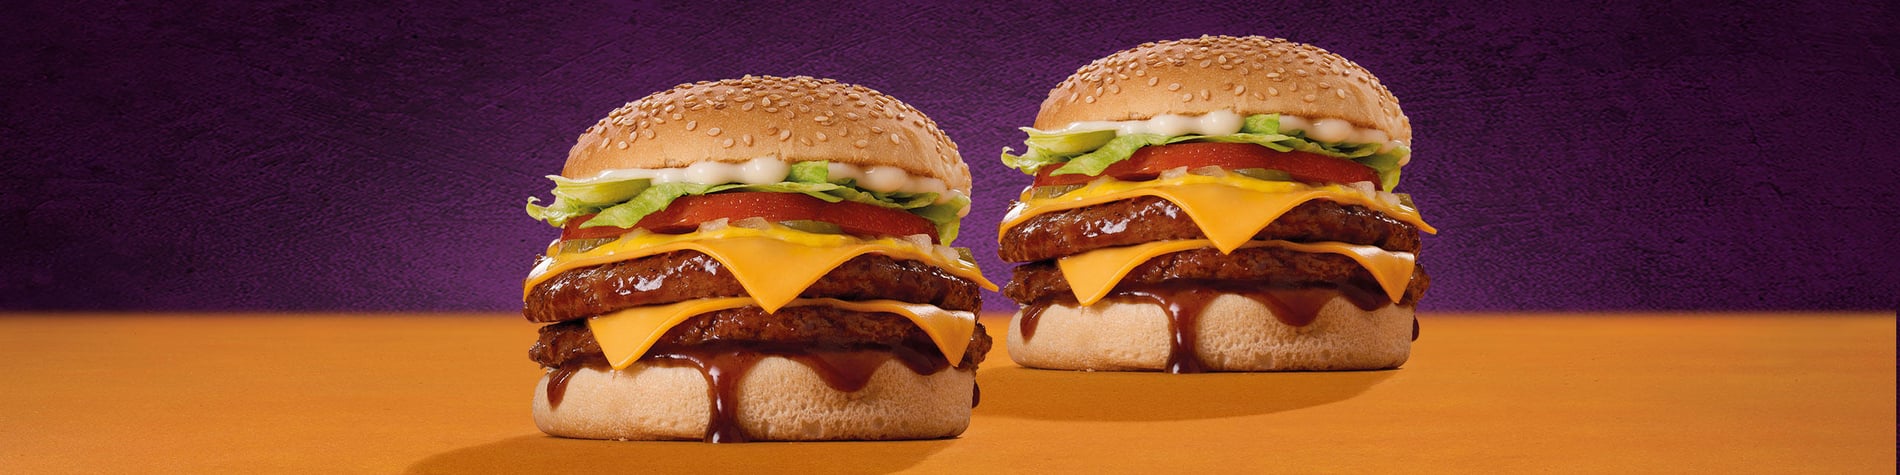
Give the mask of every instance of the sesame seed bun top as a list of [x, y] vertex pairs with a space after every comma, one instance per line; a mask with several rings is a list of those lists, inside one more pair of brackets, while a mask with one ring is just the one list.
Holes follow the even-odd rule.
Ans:
[[930, 118], [904, 103], [872, 89], [831, 80], [806, 77], [748, 76], [736, 79], [685, 84], [627, 103], [587, 129], [572, 149], [561, 175], [571, 178], [586, 178], [607, 170], [637, 168], [678, 168], [705, 161], [737, 163], [760, 157], [773, 157], [789, 162], [824, 160], [863, 166], [894, 166], [914, 175], [941, 179], [951, 188], [969, 194], [971, 185], [970, 174], [955, 145]]
[[1215, 36], [1149, 43], [1105, 57], [1083, 67], [1055, 88], [1043, 103], [1034, 125], [1037, 129], [1054, 130], [1078, 121], [1129, 120], [1150, 118], [1162, 114], [1198, 115], [1219, 110], [1233, 110], [1243, 115], [1267, 113], [1289, 114], [1311, 119], [1324, 118], [1342, 119], [1358, 127], [1380, 130], [1395, 140], [1410, 140], [1412, 129], [1397, 100], [1372, 74], [1354, 62], [1317, 47], [1276, 38]]

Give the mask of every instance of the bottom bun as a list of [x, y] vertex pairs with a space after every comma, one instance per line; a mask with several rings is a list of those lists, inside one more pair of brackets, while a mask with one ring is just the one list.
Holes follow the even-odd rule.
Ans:
[[[1270, 307], [1240, 295], [1223, 294], [1208, 302], [1198, 319], [1196, 354], [1207, 371], [1357, 370], [1395, 368], [1407, 361], [1413, 336], [1414, 308], [1389, 305], [1370, 311], [1363, 311], [1341, 296], [1326, 303], [1309, 325], [1295, 327], [1281, 322]], [[1008, 327], [1008, 353], [1021, 366], [1050, 369], [1127, 371], [1166, 369], [1171, 350], [1172, 333], [1166, 311], [1152, 303], [1103, 301], [1091, 306], [1053, 305], [1040, 314], [1032, 339], [1025, 342], [1021, 332], [1022, 312], [1018, 312]]]
[[[894, 358], [878, 368], [864, 388], [851, 393], [832, 389], [812, 368], [791, 359], [766, 356], [737, 382], [737, 424], [751, 440], [878, 440], [956, 437], [965, 430], [971, 418], [975, 371], [948, 368], [931, 375], [919, 375]], [[706, 436], [712, 405], [707, 379], [698, 369], [688, 366], [660, 366], [639, 362], [623, 371], [591, 366], [578, 370], [569, 378], [559, 409], [550, 406], [546, 389], [551, 372], [537, 383], [532, 406], [537, 427], [551, 435], [575, 438], [631, 440], [699, 440]]]

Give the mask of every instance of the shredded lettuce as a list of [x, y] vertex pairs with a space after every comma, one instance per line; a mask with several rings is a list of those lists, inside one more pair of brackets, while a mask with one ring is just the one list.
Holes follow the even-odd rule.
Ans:
[[722, 184], [670, 183], [652, 184], [647, 178], [597, 183], [585, 183], [556, 176], [548, 177], [556, 182], [553, 202], [545, 206], [537, 206], [538, 199], [530, 196], [526, 209], [530, 216], [556, 227], [564, 227], [572, 219], [590, 214], [595, 215], [580, 226], [584, 228], [608, 226], [630, 228], [648, 215], [660, 211], [680, 197], [734, 191], [800, 193], [829, 202], [851, 201], [909, 212], [929, 220], [937, 228], [940, 242], [947, 245], [953, 241], [959, 230], [959, 212], [969, 204], [968, 199], [960, 196], [944, 203], [937, 203], [938, 193], [875, 192], [859, 188], [852, 179], [831, 180], [827, 161], [807, 161], [793, 164], [785, 182], [769, 184]]
[[1221, 142], [1257, 144], [1278, 151], [1299, 151], [1351, 160], [1374, 169], [1380, 178], [1382, 188], [1390, 191], [1399, 183], [1399, 160], [1411, 152], [1402, 146], [1379, 154], [1380, 144], [1325, 143], [1312, 140], [1300, 131], [1281, 133], [1278, 114], [1257, 114], [1245, 118], [1241, 130], [1234, 134], [1165, 136], [1149, 134], [1115, 135], [1114, 131], [1096, 131], [1065, 133], [1050, 133], [1030, 128], [1022, 128], [1030, 136], [1025, 142], [1027, 149], [1022, 155], [1014, 155], [1012, 149], [1005, 148], [1001, 158], [1006, 165], [1031, 175], [1037, 174], [1044, 166], [1059, 165], [1050, 175], [1081, 174], [1091, 176], [1098, 175], [1115, 163], [1129, 159], [1141, 147], [1186, 142]]

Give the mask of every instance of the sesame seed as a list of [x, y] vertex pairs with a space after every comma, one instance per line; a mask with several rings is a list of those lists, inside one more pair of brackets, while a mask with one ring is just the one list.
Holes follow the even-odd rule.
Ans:
[[615, 146], [619, 149], [623, 150], [629, 148], [629, 144], [624, 141], [619, 141]]
[[1317, 100], [1317, 96], [1313, 94], [1308, 94], [1303, 97], [1303, 101], [1309, 102], [1313, 102]]
[[697, 121], [695, 120], [693, 121], [688, 121], [685, 127], [686, 131], [694, 131], [697, 127]]
[[864, 148], [868, 147], [869, 143], [867, 140], [861, 139], [856, 140], [852, 144], [857, 148]]
[[707, 134], [709, 136], [717, 136], [722, 133], [722, 129], [718, 127], [712, 127], [708, 129]]
[[1182, 88], [1182, 85], [1179, 83], [1172, 83], [1166, 88], [1170, 91], [1176, 91]]

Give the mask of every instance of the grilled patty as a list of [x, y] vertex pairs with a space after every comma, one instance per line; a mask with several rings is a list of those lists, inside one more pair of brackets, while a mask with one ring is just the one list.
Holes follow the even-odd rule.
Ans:
[[[787, 307], [769, 315], [755, 306], [716, 311], [696, 316], [672, 328], [655, 345], [688, 346], [715, 343], [754, 342], [771, 344], [794, 343], [814, 349], [871, 349], [904, 346], [932, 355], [942, 355], [923, 330], [904, 316], [887, 313], [853, 311], [823, 306]], [[542, 327], [538, 341], [529, 349], [530, 359], [545, 367], [557, 367], [572, 359], [605, 358], [585, 321], [570, 321]], [[958, 368], [972, 368], [983, 360], [992, 343], [981, 324], [977, 328]]]
[[[558, 322], [594, 316], [631, 307], [666, 304], [701, 298], [741, 297], [750, 295], [725, 266], [714, 258], [696, 251], [677, 251], [668, 253], [567, 271], [536, 285], [527, 297], [523, 311], [528, 320], [536, 322]], [[867, 254], [855, 258], [834, 269], [805, 290], [800, 297], [851, 300], [887, 299], [913, 303], [925, 303], [952, 310], [979, 310], [979, 287], [973, 282], [950, 274], [942, 269], [919, 261], [895, 259], [885, 255]]]
[[[1108, 247], [1124, 246], [1164, 240], [1205, 239], [1205, 235], [1189, 216], [1173, 203], [1157, 197], [1145, 196], [1039, 215], [1006, 231], [1001, 239], [1000, 258], [1013, 262], [1030, 262], [1056, 258]], [[1375, 246], [1392, 251], [1417, 253], [1420, 246], [1419, 232], [1416, 227], [1363, 206], [1342, 204], [1325, 200], [1313, 200], [1297, 206], [1260, 231], [1254, 239], [1274, 239], [1298, 242], [1333, 241]]]
[[[1369, 271], [1348, 256], [1324, 253], [1308, 253], [1273, 247], [1256, 247], [1235, 250], [1232, 254], [1223, 255], [1213, 248], [1191, 250], [1158, 256], [1137, 266], [1121, 280], [1121, 284], [1151, 284], [1174, 280], [1217, 280], [1257, 282], [1260, 287], [1297, 288], [1356, 286], [1383, 296], [1383, 291]], [[1041, 261], [1016, 267], [1010, 281], [1002, 290], [1007, 297], [1020, 303], [1029, 304], [1044, 298], [1057, 298], [1074, 293], [1054, 261]], [[1413, 305], [1431, 283], [1422, 266], [1416, 266], [1399, 305]]]

